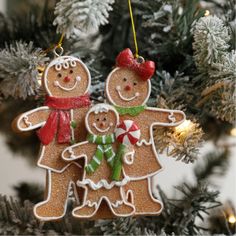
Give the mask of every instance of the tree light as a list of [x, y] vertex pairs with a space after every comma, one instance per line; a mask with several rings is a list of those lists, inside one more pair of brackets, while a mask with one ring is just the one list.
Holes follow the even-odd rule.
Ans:
[[183, 123], [176, 127], [175, 128], [176, 132], [179, 132], [180, 133], [189, 131], [192, 127], [193, 122], [192, 124], [191, 120], [185, 120]]
[[206, 10], [204, 16], [209, 16], [210, 15], [210, 11], [208, 10]]
[[228, 218], [228, 222], [232, 224], [235, 224], [236, 222], [236, 217], [234, 215], [230, 215]]
[[236, 136], [236, 127], [234, 128], [230, 131], [231, 136]]

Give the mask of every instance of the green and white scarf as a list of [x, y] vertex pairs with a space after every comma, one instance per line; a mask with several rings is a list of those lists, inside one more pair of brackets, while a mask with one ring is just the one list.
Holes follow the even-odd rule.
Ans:
[[104, 156], [105, 156], [107, 161], [111, 168], [113, 167], [115, 155], [115, 152], [113, 151], [112, 144], [113, 143], [115, 142], [115, 138], [114, 134], [108, 135], [96, 136], [98, 135], [89, 134], [87, 140], [92, 143], [98, 144], [94, 155], [92, 159], [89, 163], [85, 168], [87, 173], [90, 174], [94, 173], [96, 170], [100, 165]]

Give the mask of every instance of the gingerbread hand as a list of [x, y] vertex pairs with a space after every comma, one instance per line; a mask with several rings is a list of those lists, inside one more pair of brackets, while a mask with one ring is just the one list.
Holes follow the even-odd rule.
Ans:
[[163, 126], [177, 126], [181, 124], [186, 118], [184, 112], [177, 110], [172, 110], [157, 108], [148, 107], [144, 110], [146, 110], [146, 116], [150, 118], [148, 119], [151, 120], [154, 125]]
[[66, 161], [71, 161], [76, 160], [82, 158], [87, 158], [87, 156], [85, 150], [90, 147], [88, 147], [90, 142], [86, 141], [84, 142], [83, 142], [70, 146], [65, 149], [64, 150], [61, 155], [62, 159]]
[[15, 118], [13, 122], [12, 123], [14, 130], [21, 131], [28, 131], [36, 129], [44, 125], [49, 115], [50, 111], [48, 107], [47, 106], [43, 106], [24, 113]]

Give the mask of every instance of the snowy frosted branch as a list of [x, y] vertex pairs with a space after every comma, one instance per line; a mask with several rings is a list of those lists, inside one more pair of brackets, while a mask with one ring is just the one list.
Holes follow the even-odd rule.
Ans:
[[102, 0], [104, 1], [96, 0], [62, 0], [57, 3], [55, 10], [56, 17], [54, 21], [54, 25], [57, 25], [57, 31], [61, 33], [65, 33], [68, 38], [72, 36], [81, 37], [96, 32], [99, 28], [100, 25], [104, 25], [108, 23], [109, 12], [113, 9], [111, 5], [114, 3], [114, 0]]
[[11, 96], [15, 98], [21, 98], [25, 99], [29, 96], [36, 94], [40, 86], [37, 79], [38, 77], [38, 72], [37, 67], [44, 64], [47, 60], [47, 59], [40, 49], [34, 49], [32, 41], [29, 44], [21, 42], [17, 42], [12, 44], [4, 49], [0, 51], [0, 92], [6, 97]]
[[193, 45], [195, 62], [199, 71], [204, 75], [200, 77], [199, 84], [201, 89], [203, 88], [200, 99], [197, 105], [199, 108], [203, 108], [203, 110], [219, 119], [229, 122], [233, 124], [236, 118], [236, 107], [235, 102], [236, 94], [235, 90], [236, 72], [236, 52], [233, 50], [229, 51], [230, 46], [229, 43], [231, 36], [229, 33], [229, 28], [225, 26], [222, 20], [215, 16], [209, 16], [207, 17], [203, 17], [197, 22], [193, 31], [194, 33], [194, 41]]
[[193, 45], [195, 62], [198, 67], [200, 71], [205, 72], [211, 64], [220, 60], [221, 56], [225, 54], [229, 48], [229, 44], [228, 43], [230, 39], [229, 30], [224, 24], [223, 21], [216, 16], [209, 16], [200, 18], [196, 25], [194, 29], [194, 41]]

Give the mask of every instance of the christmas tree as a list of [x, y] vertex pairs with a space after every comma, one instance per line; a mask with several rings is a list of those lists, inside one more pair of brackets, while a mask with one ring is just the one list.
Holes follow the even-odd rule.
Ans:
[[[176, 195], [167, 194], [159, 185], [155, 187], [164, 206], [163, 212], [158, 216], [147, 216], [120, 218], [111, 220], [81, 221], [72, 217], [71, 212], [75, 204], [74, 197], [70, 198], [66, 215], [63, 219], [55, 222], [41, 222], [33, 216], [33, 205], [43, 199], [43, 186], [32, 181], [16, 183], [14, 187], [16, 197], [0, 195], [0, 234], [13, 235], [23, 234], [32, 235], [39, 234], [52, 235], [178, 235], [219, 234], [232, 235], [236, 233], [236, 216], [235, 207], [232, 202], [235, 197], [226, 202], [220, 201], [221, 191], [211, 179], [216, 176], [223, 176], [228, 170], [232, 148], [235, 144], [230, 143], [229, 136], [236, 136], [236, 105], [235, 101], [236, 57], [236, 1], [198, 0], [131, 0], [140, 56], [156, 62], [156, 70], [152, 80], [151, 97], [148, 102], [153, 107], [184, 110], [187, 120], [181, 125], [174, 128], [156, 127], [154, 131], [154, 138], [157, 151], [164, 158], [170, 158], [174, 161], [179, 161], [189, 166], [194, 165], [194, 181], [184, 181], [173, 187]], [[78, 0], [38, 1], [22, 0], [20, 1], [7, 1], [7, 13], [0, 13], [0, 122], [0, 133], [4, 136], [6, 145], [14, 154], [21, 155], [32, 165], [36, 165], [38, 148], [40, 143], [35, 133], [28, 133], [22, 136], [13, 132], [10, 124], [18, 114], [43, 104], [45, 93], [41, 85], [42, 68], [53, 58], [53, 48], [63, 46], [64, 54], [82, 58], [91, 73], [92, 83], [91, 97], [95, 104], [106, 100], [104, 92], [105, 80], [115, 63], [116, 56], [125, 48], [131, 48], [135, 52], [132, 27], [127, 0]], [[214, 150], [203, 154], [200, 149], [207, 142], [211, 142]], [[8, 172], [12, 171], [8, 165]]]

